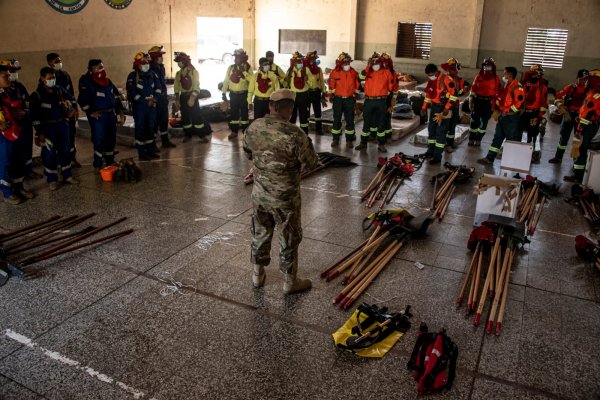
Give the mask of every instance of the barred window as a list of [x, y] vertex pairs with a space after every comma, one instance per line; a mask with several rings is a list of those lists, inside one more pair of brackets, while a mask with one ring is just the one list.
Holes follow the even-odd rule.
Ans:
[[429, 59], [431, 50], [432, 27], [432, 23], [417, 23], [399, 22], [398, 27], [396, 53], [396, 57], [424, 59]]
[[563, 67], [564, 56], [568, 37], [568, 30], [562, 29], [529, 28], [525, 45], [523, 62], [523, 66], [530, 66], [534, 64], [540, 64], [545, 68], [554, 68], [559, 69]]

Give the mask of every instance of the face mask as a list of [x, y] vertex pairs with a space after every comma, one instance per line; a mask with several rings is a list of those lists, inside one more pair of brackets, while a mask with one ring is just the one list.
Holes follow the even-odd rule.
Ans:
[[373, 71], [379, 71], [381, 66], [378, 64], [376, 64], [372, 66]]
[[344, 71], [349, 71], [351, 67], [349, 66], [351, 65], [344, 65], [343, 68]]
[[502, 79], [502, 80], [504, 83], [508, 83], [508, 78], [503, 76]]
[[148, 72], [150, 68], [149, 64], [142, 64], [140, 68], [141, 72]]
[[303, 65], [301, 64], [297, 64], [295, 66], [297, 70], [298, 68], [298, 70], [302, 69]]
[[492, 67], [490, 66], [484, 66], [483, 69], [485, 71], [492, 71]]
[[50, 88], [54, 87], [56, 83], [56, 79], [52, 79], [48, 80], [45, 80], [45, 82], [46, 86]]
[[433, 81], [437, 79], [438, 78], [434, 75], [432, 76], [428, 76], [429, 80]]
[[63, 64], [61, 63], [57, 63], [53, 65], [53, 69], [56, 71], [58, 71], [62, 70]]
[[10, 73], [9, 78], [10, 81], [17, 81], [18, 79], [18, 73]]
[[177, 63], [177, 65], [178, 65], [180, 69], [182, 69], [186, 67], [185, 63], [184, 63], [180, 61], [180, 62]]
[[103, 69], [98, 71], [93, 74], [96, 79], [102, 79], [106, 78], [106, 71]]
[[266, 65], [262, 67], [261, 68], [263, 72], [268, 72], [270, 70], [270, 66], [268, 65]]

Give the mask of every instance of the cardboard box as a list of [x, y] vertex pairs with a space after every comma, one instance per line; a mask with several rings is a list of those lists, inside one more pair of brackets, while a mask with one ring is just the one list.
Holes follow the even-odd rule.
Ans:
[[500, 165], [501, 175], [506, 176], [511, 176], [517, 173], [524, 174], [528, 174], [530, 170], [532, 155], [534, 149], [532, 143], [527, 143], [515, 141], [505, 141], [503, 145], [503, 149], [501, 163]]
[[478, 186], [476, 188], [478, 193], [476, 207], [476, 214], [489, 214], [512, 218], [516, 217], [521, 180], [507, 177], [485, 174], [480, 179]]
[[583, 181], [582, 183], [587, 186], [594, 190], [596, 193], [600, 192], [600, 152], [598, 151], [589, 150], [587, 160]]

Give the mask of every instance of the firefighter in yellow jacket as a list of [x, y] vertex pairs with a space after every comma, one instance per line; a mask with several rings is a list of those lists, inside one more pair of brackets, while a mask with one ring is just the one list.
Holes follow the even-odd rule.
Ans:
[[290, 121], [292, 123], [296, 123], [297, 118], [299, 115], [300, 123], [300, 127], [307, 135], [308, 133], [309, 101], [309, 91], [308, 76], [305, 57], [300, 52], [296, 51], [290, 60], [290, 66], [287, 72], [285, 81], [290, 90], [296, 94], [295, 100], [295, 104]]
[[253, 75], [249, 83], [247, 100], [249, 109], [254, 111], [254, 119], [262, 118], [269, 113], [269, 98], [272, 93], [280, 89], [280, 84], [278, 76], [272, 71], [267, 58], [260, 58], [259, 63], [259, 71]]
[[267, 51], [265, 55], [265, 57], [268, 61], [270, 67], [270, 71], [272, 71], [278, 77], [281, 88], [282, 87], [284, 86], [285, 79], [286, 75], [282, 68], [276, 64], [274, 62], [274, 53], [271, 51]]
[[322, 124], [322, 106], [325, 107], [327, 103], [326, 100], [326, 88], [322, 70], [319, 66], [317, 51], [316, 50], [307, 53], [306, 57], [307, 71], [307, 77], [309, 88], [309, 104], [308, 108], [310, 116], [310, 107], [312, 107], [314, 114], [316, 135], [323, 135]]
[[228, 137], [230, 140], [237, 139], [240, 127], [243, 133], [249, 124], [248, 113], [248, 104], [247, 100], [249, 83], [253, 74], [250, 66], [248, 62], [248, 56], [243, 49], [234, 50], [234, 64], [228, 67], [223, 84], [222, 91], [223, 100], [227, 102], [226, 92], [229, 92], [230, 119], [229, 126], [232, 132]]

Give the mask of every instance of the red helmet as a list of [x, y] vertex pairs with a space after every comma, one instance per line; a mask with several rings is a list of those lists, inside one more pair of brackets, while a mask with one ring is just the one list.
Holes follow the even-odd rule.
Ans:
[[481, 67], [480, 72], [481, 73], [485, 75], [496, 75], [496, 67], [495, 60], [492, 58], [485, 58], [483, 62]]
[[393, 69], [393, 61], [390, 55], [389, 54], [384, 52], [384, 53], [381, 54], [381, 57], [382, 67], [388, 69]]
[[133, 69], [139, 69], [140, 66], [144, 64], [148, 64], [149, 62], [150, 57], [147, 53], [139, 52], [134, 56], [133, 67]]
[[160, 57], [162, 57], [163, 54], [165, 54], [164, 48], [161, 44], [161, 46], [154, 46], [148, 50], [148, 54], [149, 54], [152, 60], [154, 60]]
[[290, 60], [290, 66], [292, 67], [297, 64], [301, 62], [304, 65], [306, 65], [306, 61], [304, 55], [303, 56], [300, 52], [296, 51], [292, 56], [292, 57]]
[[242, 64], [247, 62], [248, 60], [248, 56], [244, 49], [236, 49], [233, 54], [235, 64]]
[[336, 60], [335, 65], [336, 63], [336, 69], [340, 69], [342, 68], [344, 64], [348, 64], [352, 62], [353, 61], [351, 57], [348, 53], [342, 52], [338, 57]]
[[441, 64], [442, 69], [449, 72], [452, 71], [457, 71], [461, 69], [461, 64], [453, 57], [452, 57], [445, 63]]
[[188, 55], [184, 52], [175, 52], [174, 54], [175, 56], [174, 61], [177, 62], [187, 62], [188, 64], [191, 63], [191, 59], [189, 55]]
[[381, 63], [381, 54], [377, 52], [374, 52], [368, 61], [368, 65], [370, 66], [377, 63]]

